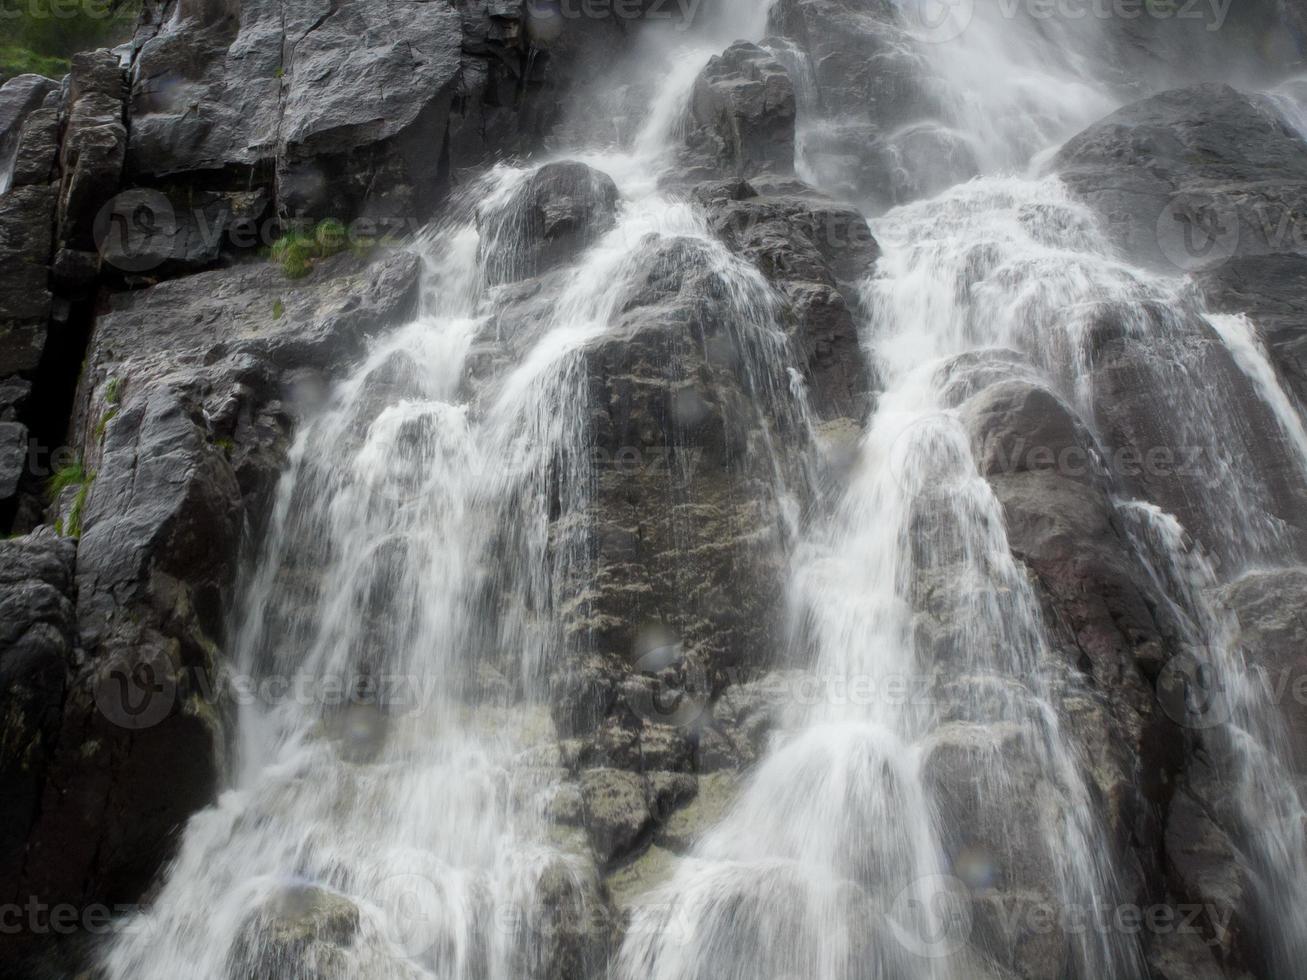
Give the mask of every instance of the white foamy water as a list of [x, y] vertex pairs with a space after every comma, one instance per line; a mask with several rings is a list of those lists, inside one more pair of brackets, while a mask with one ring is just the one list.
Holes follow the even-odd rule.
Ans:
[[[156, 898], [105, 953], [105, 970], [115, 978], [229, 977], [524, 978], [570, 968], [602, 969], [604, 945], [553, 949], [557, 936], [602, 932], [575, 927], [605, 913], [590, 850], [545, 819], [565, 775], [543, 695], [563, 627], [564, 589], [587, 579], [588, 548], [553, 512], [584, 516], [592, 487], [584, 351], [609, 330], [661, 244], [686, 241], [698, 272], [714, 277], [751, 394], [759, 403], [790, 398], [787, 342], [776, 322], [776, 301], [758, 272], [730, 255], [708, 231], [699, 211], [656, 190], [689, 85], [712, 51], [686, 41], [656, 92], [633, 148], [581, 157], [616, 178], [622, 195], [615, 225], [566, 270], [525, 321], [498, 319], [504, 291], [486, 284], [513, 277], [522, 222], [492, 222], [497, 238], [483, 242], [471, 214], [453, 217], [419, 244], [426, 265], [421, 315], [384, 338], [296, 437], [236, 628], [234, 649], [246, 675], [309, 693], [241, 706], [232, 779], [216, 805], [193, 817]], [[469, 194], [486, 216], [511, 206], [530, 170], [500, 166]], [[475, 362], [500, 349], [510, 355], [477, 386], [467, 383]], [[353, 696], [338, 708], [325, 693], [343, 688]]]
[[[1100, 439], [1095, 353], [1104, 322], [1153, 357], [1146, 382], [1173, 398], [1172, 441], [1205, 451], [1185, 501], [1206, 525], [1231, 529], [1230, 570], [1272, 562], [1282, 553], [1283, 521], [1271, 512], [1270, 477], [1249, 464], [1249, 441], [1187, 351], [1218, 336], [1297, 452], [1307, 446], [1301, 421], [1245, 320], [1202, 317], [1179, 287], [1123, 264], [1058, 180], [1021, 177], [1032, 157], [1112, 107], [1073, 55], [1075, 37], [1013, 26], [983, 6], [967, 29], [941, 41], [909, 32], [918, 59], [935, 71], [945, 113], [916, 122], [966, 144], [981, 178], [894, 210], [873, 224], [885, 252], [865, 291], [864, 352], [881, 383], [846, 486], [805, 526], [784, 485], [790, 472], [769, 443], [778, 509], [794, 546], [789, 583], [797, 664], [871, 693], [798, 705], [735, 803], [659, 888], [636, 903], [611, 969], [627, 980], [998, 979], [980, 936], [1004, 953], [1018, 941], [974, 899], [998, 888], [1054, 915], [1103, 915], [1128, 899], [1087, 760], [1061, 710], [1096, 697], [1053, 647], [1026, 569], [1012, 556], [1001, 502], [978, 471], [965, 418], [967, 398], [994, 381], [1042, 385]], [[562, 515], [585, 515], [591, 492], [585, 352], [612, 330], [623, 301], [659, 246], [682, 239], [718, 285], [755, 407], [806, 423], [774, 297], [757, 271], [725, 252], [695, 207], [660, 190], [697, 71], [736, 36], [762, 38], [767, 6], [742, 1], [694, 32], [648, 37], [633, 64], [652, 83], [642, 126], [628, 146], [568, 154], [612, 175], [622, 194], [616, 225], [567, 269], [529, 317], [499, 319], [510, 290], [491, 286], [516, 259], [512, 237], [485, 242], [466, 213], [430, 234], [421, 315], [382, 339], [296, 439], [235, 633], [238, 660], [252, 676], [404, 682], [399, 703], [341, 708], [293, 701], [242, 707], [233, 777], [217, 804], [193, 818], [152, 907], [107, 951], [106, 970], [119, 980], [184, 976], [521, 978], [543, 976], [564, 961], [601, 975], [610, 951], [596, 945], [559, 956], [552, 942], [604, 909], [599, 875], [588, 849], [550, 824], [549, 805], [566, 782], [542, 684], [558, 656], [568, 584], [587, 580], [589, 553]], [[1285, 772], [1283, 737], [1208, 595], [1223, 581], [1174, 516], [1149, 501], [1118, 504], [1160, 591], [1189, 625], [1191, 646], [1237, 695], [1225, 742], [1261, 884], [1259, 911], [1284, 956], [1302, 954], [1303, 812]], [[1144, 971], [1137, 937], [1117, 929], [1056, 931], [1057, 976], [1128, 980]], [[822, 136], [812, 65], [794, 44], [773, 43], [799, 90], [801, 176], [828, 173], [805, 156]], [[529, 169], [498, 166], [473, 194], [487, 211], [510, 206]], [[1105, 485], [1123, 478], [1099, 459]]]

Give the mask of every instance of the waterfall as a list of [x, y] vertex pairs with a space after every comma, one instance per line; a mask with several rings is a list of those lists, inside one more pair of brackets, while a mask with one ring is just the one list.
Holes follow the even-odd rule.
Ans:
[[[1063, 729], [1060, 712], [1069, 701], [1090, 696], [1053, 653], [1028, 576], [1012, 558], [1001, 506], [983, 478], [964, 422], [971, 394], [1007, 380], [1045, 387], [1083, 424], [1094, 469], [1110, 483], [1120, 478], [1105, 459], [1094, 351], [1106, 320], [1146, 352], [1154, 390], [1167, 392], [1174, 442], [1199, 449], [1190, 502], [1192, 516], [1210, 528], [1230, 529], [1228, 571], [1285, 559], [1285, 524], [1275, 512], [1273, 476], [1247, 464], [1260, 455], [1191, 349], [1214, 331], [1299, 452], [1303, 424], [1244, 320], [1206, 316], [1180, 284], [1122, 263], [1088, 211], [1055, 178], [1031, 179], [998, 173], [889, 212], [872, 227], [885, 252], [867, 289], [866, 350], [883, 386], [865, 430], [854, 475], [831, 513], [796, 550], [791, 586], [812, 653], [811, 670], [825, 698], [795, 717], [722, 821], [637, 910], [617, 966], [623, 979], [967, 977], [993, 976], [977, 949], [1017, 943], [970, 901], [996, 884], [1054, 910], [1057, 976], [1131, 978], [1145, 971], [1137, 939], [1105, 921], [1127, 901], [1083, 750]], [[1238, 704], [1222, 772], [1235, 782], [1245, 832], [1260, 874], [1259, 914], [1282, 970], [1301, 960], [1305, 826], [1274, 710], [1256, 698], [1255, 679], [1232, 645], [1229, 620], [1213, 610], [1208, 594], [1218, 581], [1210, 566], [1189, 564], [1181, 597], [1206, 664]], [[965, 134], [981, 172], [1018, 167], [1108, 108], [1111, 101], [1055, 61], [1067, 50], [982, 16], [971, 29], [923, 46], [949, 92], [942, 126]], [[1144, 563], [1179, 560], [1176, 518], [1148, 508], [1172, 533], [1134, 542]], [[963, 799], [937, 774], [951, 756], [970, 770]], [[800, 154], [810, 151], [814, 124], [800, 117]], [[836, 694], [832, 679], [867, 692], [859, 702]], [[804, 60], [774, 45], [791, 71], [806, 72]]]
[[[600, 970], [606, 956], [606, 912], [597, 869], [583, 838], [561, 831], [550, 817], [566, 777], [547, 707], [548, 676], [590, 570], [585, 523], [594, 481], [584, 354], [612, 325], [652, 264], [709, 276], [740, 356], [748, 393], [801, 433], [807, 425], [775, 299], [760, 272], [725, 250], [694, 206], [656, 188], [691, 84], [713, 50], [701, 42], [682, 45], [653, 96], [632, 147], [573, 154], [617, 179], [621, 196], [615, 224], [524, 313], [512, 282], [528, 268], [519, 193], [538, 167], [495, 166], [415, 245], [425, 263], [420, 315], [383, 338], [297, 435], [236, 619], [234, 646], [243, 681], [272, 696], [241, 701], [230, 783], [215, 805], [194, 817], [152, 905], [124, 926], [102, 961], [109, 977], [454, 977], [519, 978]], [[784, 490], [788, 461], [767, 441], [778, 514], [792, 534], [798, 508]], [[568, 947], [563, 924], [591, 943]]]
[[[1093, 30], [1009, 23], [983, 5], [968, 30], [927, 35], [909, 0], [895, 0], [906, 28], [894, 43], [930, 71], [931, 111], [891, 129], [883, 145], [906, 182], [923, 144], [959, 150], [888, 210], [863, 200], [883, 255], [862, 289], [862, 354], [881, 385], [864, 419], [851, 475], [833, 496], [761, 426], [792, 622], [790, 662], [818, 696], [798, 699], [736, 800], [662, 884], [634, 904], [616, 950], [602, 873], [584, 842], [553, 819], [570, 779], [548, 712], [549, 678], [573, 636], [593, 567], [594, 462], [586, 355], [611, 333], [649, 267], [668, 261], [713, 279], [755, 413], [814, 442], [777, 295], [757, 269], [725, 249], [695, 203], [665, 188], [691, 89], [705, 62], [739, 34], [763, 41], [767, 5], [739, 0], [691, 33], [651, 32], [625, 67], [651, 77], [638, 131], [620, 147], [592, 137], [563, 155], [611, 176], [620, 195], [614, 223], [530, 296], [515, 288], [528, 267], [519, 197], [540, 164], [491, 167], [415, 245], [425, 263], [420, 313], [380, 338], [297, 434], [235, 616], [233, 645], [241, 677], [279, 696], [241, 701], [228, 783], [216, 804], [192, 818], [156, 896], [104, 953], [103, 968], [115, 980], [211, 977], [511, 978], [600, 975], [606, 968], [625, 980], [966, 980], [1007, 977], [994, 958], [1016, 944], [1013, 922], [1046, 910], [1054, 923], [1037, 952], [1063, 977], [1128, 979], [1145, 974], [1137, 937], [1099, 925], [1131, 897], [1101, 787], [1066, 714], [1099, 697], [1055, 643], [1033, 576], [1015, 554], [1002, 497], [969, 426], [979, 395], [1003, 383], [1038, 392], [1073, 421], [1091, 467], [1083, 483], [1105, 496], [1196, 656], [1232, 699], [1215, 763], [1239, 785], [1238, 815], [1259, 881], [1258, 915], [1282, 964], [1307, 956], [1307, 823], [1285, 762], [1284, 736], [1213, 594], [1246, 571], [1294, 561], [1279, 476], [1257, 467], [1259, 439], [1274, 439], [1307, 472], [1307, 431], [1247, 320], [1209, 315], [1181, 283], [1131, 267], [1057, 178], [1037, 174], [1043, 152], [1114, 104], [1092, 73]], [[1146, 389], [1167, 403], [1171, 440], [1198, 450], [1193, 477], [1161, 503], [1113, 461], [1117, 447], [1099, 355], [1121, 341], [1138, 353]], [[829, 142], [845, 121], [825, 114], [811, 58], [790, 40], [769, 40], [799, 91], [798, 174], [835, 195], [852, 186]], [[1228, 388], [1205, 375], [1211, 349], [1223, 350], [1278, 430], [1253, 433], [1227, 410]]]

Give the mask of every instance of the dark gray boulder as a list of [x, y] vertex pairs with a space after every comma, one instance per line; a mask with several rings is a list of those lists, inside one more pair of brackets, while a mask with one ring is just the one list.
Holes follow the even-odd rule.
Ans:
[[52, 298], [48, 288], [49, 265], [52, 252], [56, 193], [50, 186], [25, 186], [12, 188], [0, 198], [0, 376], [33, 371], [39, 363], [45, 348]]
[[946, 108], [936, 94], [941, 88], [930, 65], [906, 28], [900, 6], [890, 0], [780, 0], [769, 11], [767, 47], [772, 49], [809, 89], [801, 112], [806, 128], [801, 137], [807, 165], [819, 176], [822, 187], [842, 199], [864, 201], [875, 207], [886, 207], [933, 193], [978, 171], [970, 149], [940, 120], [947, 120]]
[[1235, 615], [1239, 626], [1238, 643], [1249, 663], [1261, 672], [1261, 683], [1267, 685], [1263, 695], [1277, 707], [1287, 726], [1289, 761], [1300, 784], [1307, 787], [1307, 624], [1302, 611], [1307, 605], [1307, 568], [1293, 568], [1249, 572], [1222, 590], [1221, 603]]
[[480, 210], [476, 216], [480, 233], [480, 254], [489, 284], [500, 284], [534, 277], [570, 262], [614, 225], [619, 191], [610, 177], [580, 162], [548, 163], [529, 175], [501, 206]]
[[529, 148], [555, 120], [557, 92], [589, 61], [589, 49], [606, 45], [610, 54], [622, 40], [611, 21], [567, 20], [552, 44], [533, 49], [526, 28], [529, 13], [522, 2], [492, 4], [479, 0], [449, 3], [420, 0], [306, 0], [197, 4], [150, 0], [132, 66], [130, 176], [139, 183], [159, 186], [191, 174], [214, 190], [249, 190], [258, 185], [274, 193], [280, 215], [349, 221], [359, 216], [423, 223], [462, 173], [494, 153]]
[[1245, 95], [1226, 85], [1209, 84], [1170, 91], [1130, 104], [1066, 142], [1051, 165], [1075, 193], [1102, 215], [1108, 231], [1130, 257], [1171, 275], [1215, 269], [1230, 259], [1301, 250], [1292, 216], [1307, 208], [1307, 144], [1291, 130], [1266, 97]]
[[748, 178], [764, 173], [784, 176], [793, 173], [796, 104], [793, 85], [783, 65], [769, 52], [753, 43], [740, 41], [709, 61], [697, 78], [691, 95], [687, 141], [692, 177], [701, 169], [704, 176]]
[[25, 117], [19, 131], [15, 133], [15, 145], [10, 176], [11, 186], [44, 185], [55, 179], [57, 156], [59, 145], [60, 110], [47, 105], [32, 112]]
[[60, 173], [58, 239], [61, 247], [91, 249], [95, 248], [94, 221], [101, 207], [118, 190], [127, 148], [127, 132], [124, 113], [125, 79], [116, 56], [106, 49], [74, 55], [71, 66], [68, 113], [59, 155]]
[[1237, 256], [1215, 268], [1207, 270], [1197, 277], [1197, 286], [1208, 309], [1234, 314], [1244, 313], [1252, 318], [1282, 380], [1302, 405], [1307, 405], [1307, 252], [1293, 251], [1269, 255]]
[[[1280, 554], [1307, 555], [1307, 496], [1298, 455], [1256, 387], [1236, 363], [1226, 345], [1196, 309], [1185, 305], [1175, 308], [1152, 305], [1102, 308], [1091, 342], [1095, 424], [1122, 486], [1134, 497], [1152, 501], [1176, 517], [1216, 560], [1240, 562], [1274, 547]], [[1198, 386], [1220, 393], [1220, 408], [1210, 399], [1191, 396]], [[1241, 506], [1254, 506], [1258, 512], [1250, 527], [1239, 515]]]
[[25, 121], [30, 114], [42, 106], [47, 96], [58, 89], [58, 84], [52, 80], [39, 75], [25, 74], [9, 79], [0, 86], [0, 193], [10, 185], [8, 175], [16, 160], [19, 140]]
[[788, 304], [784, 321], [800, 356], [812, 406], [821, 417], [862, 419], [870, 385], [859, 343], [854, 315], [859, 303], [859, 283], [871, 273], [880, 251], [862, 215], [815, 195], [758, 195], [748, 183], [697, 187], [695, 194], [706, 206], [713, 231], [736, 253], [757, 267]]
[[72, 670], [76, 631], [73, 581], [74, 543], [45, 528], [25, 537], [0, 541], [0, 679], [6, 698], [5, 721], [0, 727], [0, 884], [0, 895], [7, 902], [19, 897], [14, 888], [23, 865], [28, 835], [39, 815], [44, 777], [58, 740], [67, 677]]

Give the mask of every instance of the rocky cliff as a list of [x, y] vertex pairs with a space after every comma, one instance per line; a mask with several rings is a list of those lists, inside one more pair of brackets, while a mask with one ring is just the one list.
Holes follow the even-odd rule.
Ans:
[[[379, 335], [419, 309], [422, 260], [412, 247], [432, 221], [478, 205], [461, 196], [496, 159], [545, 159], [578, 124], [568, 106], [601, 104], [586, 82], [608, 74], [639, 37], [639, 19], [564, 16], [556, 6], [500, 0], [149, 0], [129, 46], [79, 55], [62, 81], [22, 75], [0, 90], [0, 525], [0, 673], [6, 698], [0, 730], [0, 904], [129, 908], [147, 902], [189, 816], [214, 801], [226, 777], [233, 722], [209, 687], [229, 658], [237, 582], [263, 530], [294, 432]], [[588, 555], [588, 578], [570, 584], [564, 660], [547, 677], [555, 747], [565, 779], [550, 819], [588, 835], [603, 915], [565, 925], [543, 976], [597, 975], [621, 936], [627, 904], [724, 812], [781, 720], [804, 643], [787, 619], [783, 575], [795, 535], [825, 507], [880, 391], [859, 336], [880, 249], [856, 201], [889, 205], [933, 194], [981, 165], [941, 129], [903, 130], [934, 110], [938, 89], [889, 4], [783, 0], [772, 7], [766, 40], [734, 43], [707, 62], [690, 91], [670, 187], [692, 204], [753, 286], [745, 297], [726, 286], [719, 260], [688, 239], [651, 239], [641, 253], [641, 279], [582, 358], [590, 439], [603, 460], [583, 508], [551, 514], [558, 538]], [[1244, 563], [1217, 513], [1172, 471], [1118, 476], [1009, 462], [1030, 446], [1102, 459], [1168, 442], [1157, 430], [1175, 375], [1147, 329], [1105, 301], [1088, 330], [1096, 414], [1083, 419], [1041, 381], [987, 383], [984, 363], [957, 363], [956, 408], [1050, 628], [1056, 707], [1083, 757], [1128, 896], [1142, 905], [1204, 908], [1196, 930], [1146, 936], [1147, 975], [1158, 979], [1276, 977], [1255, 915], [1228, 745], [1173, 707], [1192, 637], [1167, 574], [1141, 557], [1127, 499], [1151, 500], [1183, 520], [1196, 561]], [[1290, 682], [1307, 667], [1296, 609], [1307, 582], [1307, 494], [1293, 440], [1201, 314], [1247, 314], [1298, 414], [1307, 398], [1307, 247], [1294, 233], [1307, 206], [1307, 144], [1270, 99], [1224, 86], [1196, 85], [1135, 100], [1066, 143], [1047, 166], [1100, 219], [1125, 260], [1190, 279], [1185, 307], [1147, 314], [1184, 336], [1195, 374], [1227, 393], [1236, 455], [1254, 454], [1267, 477], [1256, 491], [1285, 548], [1276, 570], [1213, 577], [1202, 607], [1232, 624], [1251, 663]], [[522, 246], [492, 270], [495, 292], [468, 387], [521, 356], [513, 331], [551, 301], [575, 257], [611, 227], [621, 199], [610, 177], [580, 162], [551, 162], [532, 173], [501, 211], [481, 211], [483, 242], [511, 233]], [[80, 928], [0, 935], [0, 976], [73, 975], [100, 936]], [[934, 786], [965, 826], [975, 756], [1011, 751], [997, 730], [935, 746]], [[1029, 937], [986, 946], [986, 977], [1063, 977], [1058, 944]], [[778, 319], [796, 374], [772, 385], [736, 329], [752, 303]], [[796, 120], [804, 100], [839, 122], [808, 144], [810, 186], [795, 174]], [[1294, 780], [1307, 789], [1307, 707], [1283, 700]], [[1052, 871], [1015, 865], [992, 901], [1041, 893]], [[1013, 822], [967, 828], [965, 844], [1011, 855]], [[922, 632], [951, 629], [945, 599]], [[1128, 37], [1121, 65], [1148, 45]]]

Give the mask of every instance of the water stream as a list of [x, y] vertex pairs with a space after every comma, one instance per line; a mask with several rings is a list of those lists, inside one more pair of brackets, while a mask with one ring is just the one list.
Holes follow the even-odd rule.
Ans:
[[[1175, 396], [1173, 440], [1202, 448], [1203, 469], [1185, 499], [1196, 519], [1233, 530], [1222, 568], [1192, 560], [1192, 540], [1175, 515], [1132, 495], [1109, 461], [1098, 466], [1157, 584], [1192, 630], [1190, 641], [1236, 695], [1226, 743], [1263, 885], [1261, 910], [1284, 961], [1307, 954], [1299, 911], [1307, 902], [1303, 809], [1287, 779], [1278, 721], [1259, 703], [1212, 592], [1244, 570], [1287, 560], [1270, 477], [1245, 464], [1255, 449], [1185, 353], [1199, 336], [1223, 343], [1307, 471], [1307, 432], [1245, 320], [1206, 317], [1177, 284], [1128, 267], [1058, 180], [1030, 172], [1043, 151], [1112, 107], [1112, 96], [1083, 80], [1092, 68], [1061, 56], [1093, 43], [982, 17], [953, 39], [909, 41], [935, 74], [942, 114], [924, 121], [968, 146], [967, 163], [942, 193], [872, 218], [884, 254], [865, 288], [864, 353], [881, 382], [846, 487], [807, 525], [785, 504], [796, 665], [871, 693], [798, 707], [730, 810], [656, 892], [637, 903], [621, 949], [559, 949], [576, 922], [605, 916], [599, 873], [586, 850], [548, 819], [565, 774], [547, 711], [545, 681], [563, 640], [567, 586], [588, 576], [586, 536], [555, 515], [584, 515], [592, 492], [585, 354], [615, 323], [628, 291], [662, 243], [680, 239], [721, 284], [758, 410], [780, 404], [803, 429], [775, 299], [756, 270], [727, 253], [694, 205], [659, 188], [698, 69], [737, 36], [763, 38], [767, 5], [742, 2], [696, 31], [652, 35], [632, 63], [654, 80], [632, 143], [565, 154], [612, 176], [622, 196], [615, 226], [560, 275], [530, 316], [500, 321], [516, 249], [512, 222], [495, 222], [534, 168], [494, 167], [456, 209], [418, 245], [426, 264], [421, 315], [384, 337], [297, 436], [237, 620], [234, 647], [243, 674], [288, 681], [286, 697], [241, 705], [229, 788], [186, 827], [181, 850], [151, 905], [106, 953], [107, 975], [122, 980], [185, 977], [521, 978], [605, 968], [631, 980], [989, 977], [982, 953], [1010, 942], [1003, 913], [984, 919], [970, 893], [995, 885], [1058, 918], [1052, 942], [1062, 977], [1133, 978], [1144, 971], [1137, 938], [1116, 930], [1066, 927], [1069, 909], [1095, 916], [1127, 899], [1082, 746], [1067, 731], [1063, 706], [1088, 693], [1052, 645], [1033, 584], [1009, 546], [1002, 503], [980, 472], [967, 425], [968, 400], [996, 381], [1044, 388], [1104, 446], [1092, 350], [1106, 312], [1124, 334], [1158, 350], [1156, 383]], [[792, 44], [772, 42], [800, 92], [799, 175], [821, 181], [819, 106], [807, 57]], [[769, 445], [779, 502], [795, 473]]]

